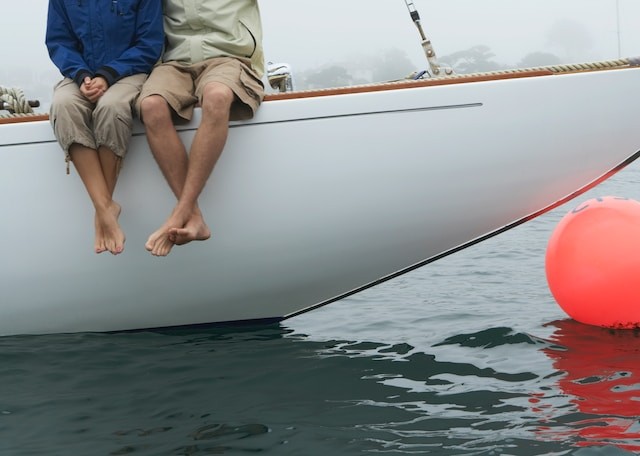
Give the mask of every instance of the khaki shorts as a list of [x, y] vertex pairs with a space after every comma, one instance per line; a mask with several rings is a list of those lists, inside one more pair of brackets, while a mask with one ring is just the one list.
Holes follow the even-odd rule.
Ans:
[[232, 90], [236, 96], [236, 101], [231, 105], [230, 120], [244, 120], [252, 118], [264, 97], [264, 85], [249, 65], [249, 61], [228, 57], [218, 57], [194, 64], [188, 64], [177, 62], [167, 62], [156, 65], [143, 87], [140, 95], [136, 104], [137, 111], [140, 115], [140, 105], [143, 99], [151, 95], [159, 95], [163, 97], [179, 117], [187, 121], [191, 119], [196, 103], [202, 103], [203, 92], [206, 85], [211, 82], [216, 82], [224, 84]]

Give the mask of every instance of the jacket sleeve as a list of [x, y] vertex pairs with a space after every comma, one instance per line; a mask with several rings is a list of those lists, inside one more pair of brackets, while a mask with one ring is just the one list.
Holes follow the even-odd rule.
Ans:
[[85, 76], [92, 76], [81, 54], [81, 44], [71, 29], [66, 12], [62, 0], [50, 0], [49, 3], [45, 41], [49, 55], [53, 63], [59, 70], [63, 76], [73, 79], [80, 86]]
[[136, 37], [131, 46], [124, 51], [118, 58], [106, 64], [97, 70], [95, 74], [105, 78], [110, 85], [125, 77], [135, 74], [144, 73], [149, 74], [153, 67], [161, 58], [164, 42], [162, 2], [158, 0], [142, 0], [138, 9], [136, 23], [137, 32]]

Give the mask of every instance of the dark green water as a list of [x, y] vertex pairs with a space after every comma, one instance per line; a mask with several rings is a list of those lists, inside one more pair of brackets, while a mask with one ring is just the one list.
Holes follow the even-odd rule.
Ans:
[[[336, 455], [363, 454], [599, 454], [596, 449], [612, 454], [640, 449], [640, 427], [635, 416], [640, 402], [633, 404], [624, 388], [637, 389], [638, 334], [610, 332], [565, 321], [553, 322], [554, 343], [503, 326], [446, 337], [426, 352], [406, 343], [390, 344], [353, 339], [316, 341], [283, 326], [192, 333], [147, 333], [120, 335], [80, 335], [7, 338], [0, 340], [0, 437], [0, 455], [181, 455], [236, 454]], [[594, 411], [600, 401], [611, 403], [622, 399], [618, 413]], [[601, 346], [590, 359], [575, 359], [574, 355], [583, 356], [589, 339]], [[619, 358], [631, 349], [637, 353], [632, 359]]]
[[585, 198], [613, 194], [639, 199], [640, 173], [636, 165], [566, 206], [493, 239], [350, 298], [275, 326], [195, 331], [0, 337], [0, 456], [273, 454], [277, 455], [595, 455], [638, 454], [640, 450], [640, 333], [632, 331], [612, 331], [575, 323], [562, 312], [549, 293], [544, 274], [544, 254], [548, 238], [559, 218]]

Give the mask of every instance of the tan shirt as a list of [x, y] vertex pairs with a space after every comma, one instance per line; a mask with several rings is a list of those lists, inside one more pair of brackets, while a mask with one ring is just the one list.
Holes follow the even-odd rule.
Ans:
[[164, 25], [167, 42], [163, 57], [163, 61], [177, 61], [187, 63], [198, 63], [211, 58], [222, 56], [237, 57], [251, 59], [252, 67], [261, 78], [264, 73], [264, 57], [262, 43], [262, 26], [257, 0], [164, 0]]

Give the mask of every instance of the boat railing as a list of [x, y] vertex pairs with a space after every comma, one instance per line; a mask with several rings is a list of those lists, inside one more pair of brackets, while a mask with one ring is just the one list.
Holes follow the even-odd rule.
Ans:
[[[564, 64], [527, 68], [520, 68], [488, 72], [461, 74], [453, 73], [424, 79], [406, 78], [397, 80], [351, 86], [317, 89], [288, 91], [265, 94], [265, 102], [349, 94], [405, 89], [462, 83], [479, 82], [507, 79], [534, 77], [571, 73], [590, 72], [605, 70], [622, 69], [640, 66], [640, 57], [635, 57], [585, 63]], [[12, 107], [5, 115], [0, 109], [0, 124], [44, 120], [48, 120], [48, 115], [32, 112], [37, 102], [27, 102], [28, 109], [23, 101], [18, 105], [31, 112], [25, 113], [20, 113]], [[20, 95], [22, 91], [15, 91]], [[18, 98], [24, 98], [22, 94]]]
[[581, 63], [563, 64], [535, 67], [498, 70], [489, 72], [467, 73], [443, 73], [436, 77], [420, 78], [415, 75], [402, 79], [350, 86], [318, 89], [300, 90], [292, 92], [274, 93], [265, 96], [265, 101], [315, 97], [402, 89], [474, 82], [479, 82], [519, 78], [546, 76], [568, 73], [589, 72], [604, 70], [630, 68], [640, 65], [640, 57]]

